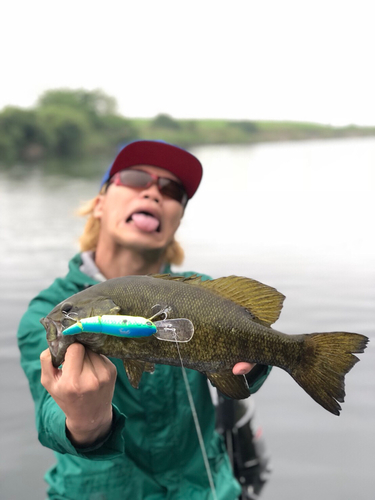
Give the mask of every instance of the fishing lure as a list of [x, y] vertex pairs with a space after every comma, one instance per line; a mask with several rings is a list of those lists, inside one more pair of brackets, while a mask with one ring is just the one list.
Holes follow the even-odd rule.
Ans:
[[194, 327], [191, 321], [185, 318], [171, 319], [167, 319], [153, 322], [149, 319], [135, 316], [119, 315], [103, 315], [84, 318], [62, 331], [62, 335], [75, 335], [88, 332], [93, 333], [99, 333], [124, 338], [130, 338], [147, 337], [153, 335], [160, 340], [183, 342], [188, 342], [192, 337], [194, 333]]

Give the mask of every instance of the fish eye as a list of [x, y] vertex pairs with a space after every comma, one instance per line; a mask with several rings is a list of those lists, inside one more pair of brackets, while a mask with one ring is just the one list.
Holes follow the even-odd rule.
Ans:
[[71, 310], [73, 307], [73, 305], [71, 303], [67, 302], [65, 303], [64, 303], [61, 309], [61, 312], [64, 314], [68, 314]]

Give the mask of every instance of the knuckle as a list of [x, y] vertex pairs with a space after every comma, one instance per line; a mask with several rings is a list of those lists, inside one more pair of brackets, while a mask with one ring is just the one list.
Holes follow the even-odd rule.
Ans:
[[80, 381], [75, 380], [71, 380], [65, 384], [65, 392], [67, 396], [80, 396], [83, 394], [84, 390]]
[[91, 379], [90, 383], [88, 387], [88, 392], [96, 392], [100, 390], [101, 384], [99, 380], [95, 377], [96, 378]]
[[46, 349], [45, 350], [41, 352], [39, 357], [41, 362], [45, 360], [51, 359], [50, 358], [50, 352], [48, 348]]
[[107, 366], [107, 372], [108, 372], [111, 377], [112, 375], [112, 377], [117, 375], [117, 370], [116, 366], [112, 363], [111, 364]]
[[101, 385], [107, 385], [113, 383], [116, 379], [117, 375], [117, 371], [116, 367], [110, 360], [106, 360], [102, 366], [102, 369], [100, 370], [99, 379]]
[[84, 380], [72, 381], [68, 384], [67, 384], [65, 389], [67, 396], [78, 398], [83, 397], [81, 396], [87, 395], [98, 392], [102, 385], [100, 380], [95, 376], [90, 377]]
[[48, 380], [46, 376], [42, 373], [41, 376], [41, 383], [44, 388], [48, 390]]
[[100, 379], [101, 385], [107, 385], [112, 382], [113, 378], [113, 377], [110, 371], [105, 371], [107, 372], [104, 372]]
[[68, 383], [65, 387], [63, 392], [69, 397], [72, 396], [79, 394], [78, 388], [73, 384], [72, 383]]

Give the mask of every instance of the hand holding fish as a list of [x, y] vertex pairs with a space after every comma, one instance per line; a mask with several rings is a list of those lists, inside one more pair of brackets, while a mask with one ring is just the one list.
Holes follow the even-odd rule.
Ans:
[[112, 421], [112, 400], [117, 373], [116, 367], [107, 357], [97, 354], [78, 343], [74, 343], [67, 350], [62, 370], [52, 366], [50, 350], [46, 350], [40, 355], [42, 373], [41, 380], [42, 384], [66, 415], [66, 426], [69, 432], [69, 437], [73, 444], [88, 445], [103, 437], [109, 432]]
[[249, 373], [255, 365], [254, 363], [238, 362], [240, 363], [235, 364], [232, 370], [233, 374], [236, 375], [245, 375]]

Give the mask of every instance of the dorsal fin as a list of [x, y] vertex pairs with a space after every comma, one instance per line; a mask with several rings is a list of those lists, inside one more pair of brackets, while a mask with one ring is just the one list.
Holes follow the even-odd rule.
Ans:
[[271, 325], [279, 318], [285, 296], [279, 292], [274, 288], [249, 278], [234, 276], [230, 276], [208, 281], [201, 282], [200, 286], [207, 288], [223, 297], [228, 299], [245, 308], [259, 321]]
[[180, 276], [172, 276], [169, 274], [154, 275], [155, 278], [170, 280], [181, 281], [188, 284], [201, 286], [210, 290], [224, 298], [228, 299], [245, 308], [251, 313], [255, 320], [268, 325], [272, 324], [279, 318], [285, 296], [279, 292], [274, 288], [252, 279], [238, 276], [232, 276], [219, 278], [214, 280], [202, 281], [200, 275], [193, 275], [188, 277]]
[[197, 283], [201, 283], [201, 276], [196, 274], [187, 277], [185, 276], [176, 276], [168, 274], [155, 274], [150, 276], [159, 279], [169, 280], [186, 282], [190, 284]]

